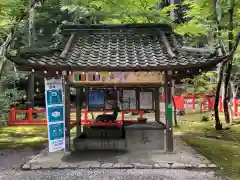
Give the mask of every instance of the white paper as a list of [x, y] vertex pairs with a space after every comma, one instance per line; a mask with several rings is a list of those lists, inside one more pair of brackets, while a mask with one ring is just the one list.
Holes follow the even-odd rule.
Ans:
[[128, 101], [130, 101], [130, 109], [134, 110], [137, 109], [136, 104], [136, 91], [134, 90], [123, 90], [123, 99], [124, 103]]
[[151, 92], [140, 92], [140, 103], [139, 101], [140, 105], [140, 109], [153, 109], [153, 93]]

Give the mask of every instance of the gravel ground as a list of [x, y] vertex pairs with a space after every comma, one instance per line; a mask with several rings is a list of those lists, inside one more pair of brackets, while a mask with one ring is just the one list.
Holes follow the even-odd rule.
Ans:
[[33, 158], [36, 154], [40, 152], [40, 150], [34, 150], [29, 148], [25, 148], [25, 149], [14, 150], [10, 149], [0, 150], [0, 179], [4, 179], [5, 176], [8, 175], [15, 173], [15, 171], [20, 169], [21, 166], [29, 160]]
[[183, 170], [54, 170], [50, 171], [23, 171], [15, 172], [15, 174], [6, 177], [2, 179], [7, 180], [80, 180], [78, 179], [85, 180], [222, 180], [224, 179], [215, 177], [214, 172], [191, 171]]
[[28, 171], [21, 171], [20, 168], [22, 164], [23, 164], [35, 155], [38, 151], [27, 148], [22, 150], [0, 150], [0, 180], [80, 180], [78, 179], [85, 180], [223, 180], [223, 178], [216, 177], [214, 172], [210, 171], [198, 171], [176, 170], [178, 169], [168, 170], [164, 169], [160, 170], [153, 169], [137, 170], [132, 169], [124, 170], [115, 170], [111, 169], [105, 170], [84, 170], [80, 169], [76, 170], [50, 170]]

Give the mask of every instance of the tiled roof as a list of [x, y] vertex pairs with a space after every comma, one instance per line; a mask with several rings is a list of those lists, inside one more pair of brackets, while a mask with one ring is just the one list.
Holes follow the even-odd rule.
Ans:
[[[127, 70], [158, 70], [171, 69], [196, 68], [200, 68], [204, 66], [215, 66], [219, 61], [217, 57], [211, 55], [211, 52], [193, 52], [182, 48], [177, 45], [174, 34], [169, 26], [165, 25], [152, 25], [147, 24], [143, 25], [116, 25], [97, 25], [89, 26], [85, 25], [73, 26], [66, 26], [63, 32], [66, 33], [76, 33], [66, 45], [64, 50], [61, 48], [50, 53], [38, 53], [34, 55], [26, 54], [20, 54], [20, 56], [16, 62], [19, 66], [26, 66], [37, 69], [44, 68], [50, 69], [79, 70], [99, 71], [102, 70], [108, 71]], [[61, 55], [63, 50], [66, 55]]]

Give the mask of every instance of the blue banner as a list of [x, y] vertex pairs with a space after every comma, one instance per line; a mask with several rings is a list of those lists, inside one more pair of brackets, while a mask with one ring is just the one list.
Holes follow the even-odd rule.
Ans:
[[46, 110], [48, 125], [48, 132], [49, 148], [49, 152], [55, 152], [60, 150], [65, 149], [65, 115], [63, 93], [63, 83], [62, 79], [51, 79], [49, 80], [45, 79], [45, 92]]

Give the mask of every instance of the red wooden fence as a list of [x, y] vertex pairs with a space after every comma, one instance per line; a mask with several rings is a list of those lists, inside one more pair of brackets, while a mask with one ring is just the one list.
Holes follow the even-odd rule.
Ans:
[[[33, 114], [35, 113], [39, 114], [40, 113], [44, 113], [45, 115], [45, 109], [39, 109], [37, 110], [30, 108], [27, 110], [16, 110], [15, 108], [11, 108], [10, 111], [10, 118], [8, 124], [9, 126], [28, 125], [45, 125], [47, 124], [47, 120], [45, 119], [35, 119], [33, 118]], [[127, 110], [121, 111], [121, 119], [111, 123], [107, 123], [95, 122], [91, 120], [88, 119], [88, 113], [89, 113], [87, 109], [83, 109], [85, 110], [82, 110], [83, 115], [83, 119], [81, 119], [81, 124], [83, 125], [87, 125], [92, 126], [90, 125], [108, 126], [114, 125], [121, 126], [123, 122], [123, 120], [129, 122], [135, 122], [138, 120], [125, 120], [125, 112], [139, 112], [139, 116], [140, 118], [143, 117], [143, 111], [135, 110]], [[27, 115], [27, 117], [22, 119], [17, 119], [17, 114], [20, 114], [18, 113], [23, 113]], [[95, 112], [108, 113], [113, 111], [110, 110], [107, 110], [103, 111], [93, 111]], [[76, 123], [76, 119], [71, 119], [71, 124], [75, 124]], [[71, 110], [71, 113], [75, 113], [77, 111], [75, 110]]]
[[[45, 115], [45, 109], [37, 110], [30, 109], [26, 110], [16, 110], [15, 108], [11, 108], [10, 111], [10, 118], [8, 124], [8, 125], [12, 126], [23, 125], [46, 125], [48, 120], [44, 119], [40, 119], [38, 120], [33, 118], [33, 114], [35, 113], [39, 114], [40, 113], [44, 113]], [[182, 96], [175, 96], [174, 98], [176, 106], [179, 110], [187, 109], [191, 111], [196, 111], [198, 104], [197, 99], [200, 97], [196, 95], [186, 95]], [[214, 107], [214, 98], [203, 96], [202, 107], [202, 111], [204, 112], [208, 111], [212, 111]], [[132, 121], [136, 122], [136, 120], [125, 120], [124, 116], [125, 112], [138, 112], [140, 113], [139, 117], [143, 117], [143, 111], [135, 110], [126, 110], [122, 111], [121, 112], [121, 119], [115, 122], [116, 125], [121, 125], [124, 119], [124, 121]], [[236, 99], [232, 101], [233, 107], [234, 116], [240, 116], [240, 99]], [[82, 116], [81, 124], [86, 125], [90, 125], [94, 122], [93, 121], [88, 119], [88, 113], [89, 113], [87, 109], [86, 109], [81, 112], [85, 115]], [[20, 114], [18, 113], [22, 113], [27, 115], [27, 117], [19, 120], [17, 118], [17, 114]], [[220, 98], [219, 107], [219, 111], [221, 112], [223, 111], [222, 98], [221, 96]], [[77, 121], [75, 119], [71, 119], [71, 124], [73, 124]], [[165, 100], [165, 96], [163, 93], [162, 100], [163, 101]], [[113, 112], [110, 110], [103, 112], [104, 113]], [[72, 113], [76, 112], [76, 110], [71, 110]], [[108, 123], [106, 124], [112, 125], [112, 123]], [[94, 111], [97, 112], [101, 112], [103, 111]]]

